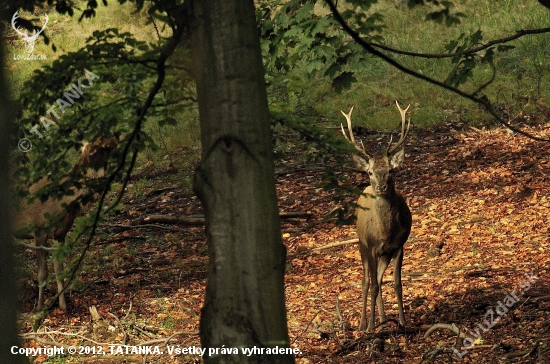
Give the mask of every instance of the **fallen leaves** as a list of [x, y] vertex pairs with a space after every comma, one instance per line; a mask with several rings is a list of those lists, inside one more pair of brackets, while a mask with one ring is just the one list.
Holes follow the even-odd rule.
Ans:
[[[405, 256], [403, 269], [406, 316], [410, 325], [417, 326], [444, 319], [468, 326], [479, 320], [479, 313], [472, 309], [477, 305], [490, 305], [496, 302], [492, 292], [498, 292], [498, 287], [510, 291], [516, 287], [521, 272], [532, 269], [541, 271], [550, 261], [547, 251], [549, 239], [549, 191], [550, 179], [547, 147], [543, 144], [512, 136], [501, 129], [476, 133], [465, 133], [452, 135], [462, 142], [454, 143], [435, 157], [427, 147], [420, 153], [408, 153], [404, 169], [396, 176], [396, 186], [407, 196], [413, 215], [413, 226], [410, 239], [405, 246]], [[315, 291], [304, 291], [301, 296], [316, 295], [315, 307], [324, 307], [329, 312], [334, 310], [334, 291], [338, 292], [343, 317], [352, 329], [357, 327], [360, 313], [361, 299], [360, 281], [363, 275], [356, 246], [345, 246], [331, 250], [334, 261], [319, 254], [292, 260], [292, 266], [287, 275], [287, 283], [315, 281]], [[390, 354], [378, 353], [375, 360], [395, 363], [420, 361], [423, 349], [443, 344], [453, 345], [452, 339], [440, 342], [417, 341], [405, 352]], [[527, 323], [521, 331], [505, 326], [488, 333], [485, 342], [498, 343], [495, 336], [509, 338], [529, 336]], [[323, 353], [330, 355], [323, 346], [297, 336], [305, 358]], [[318, 229], [314, 234], [319, 245], [352, 237], [349, 227], [341, 227], [342, 231], [349, 233], [343, 237], [328, 236]], [[296, 322], [300, 321], [303, 305], [294, 305], [300, 298], [290, 295], [287, 300], [289, 315]], [[332, 357], [330, 362], [359, 362], [374, 359], [353, 351], [353, 356]], [[390, 284], [382, 290], [389, 313], [395, 315], [395, 299]], [[295, 239], [289, 246], [289, 252], [301, 246], [311, 247], [312, 236], [308, 236], [307, 240]], [[538, 320], [548, 320], [542, 312], [524, 302], [523, 310], [531, 310]], [[439, 247], [441, 255], [431, 258], [427, 258], [427, 250], [431, 245]], [[408, 272], [429, 272], [422, 276], [422, 280], [407, 280]], [[427, 300], [422, 305], [412, 308], [411, 302], [419, 298]], [[337, 277], [343, 282], [319, 281], [325, 277]], [[480, 362], [478, 357], [464, 357], [464, 362]], [[537, 161], [536, 168], [522, 168], [533, 161]], [[484, 271], [482, 275], [465, 275], [465, 272]], [[354, 331], [348, 331], [349, 339], [356, 339]], [[336, 317], [325, 317], [330, 323]], [[460, 171], [449, 166], [462, 166]], [[327, 276], [318, 273], [323, 271], [330, 272]], [[291, 337], [299, 334], [291, 329]], [[496, 354], [489, 354], [486, 358], [494, 358]], [[390, 268], [385, 276], [393, 275]]]
[[[475, 328], [489, 308], [517, 287], [524, 274], [533, 271], [540, 279], [501, 320], [498, 326], [483, 333], [483, 342], [497, 349], [481, 348], [462, 358], [464, 363], [495, 363], [504, 343], [513, 351], [530, 345], [534, 337], [539, 337], [548, 346], [549, 300], [540, 298], [549, 295], [547, 269], [550, 264], [550, 159], [547, 146], [497, 130], [474, 132], [434, 133], [426, 131], [408, 144], [405, 165], [395, 177], [397, 187], [406, 196], [413, 215], [412, 233], [406, 245], [402, 272], [405, 313], [409, 329], [428, 327], [435, 322], [454, 322], [464, 330]], [[331, 194], [315, 187], [320, 181], [321, 172], [302, 170], [278, 176], [277, 184], [280, 209], [286, 211], [305, 210], [315, 213], [311, 219], [282, 220], [283, 239], [289, 254], [285, 279], [288, 324], [292, 346], [301, 350], [297, 363], [418, 363], [426, 351], [455, 344], [456, 335], [435, 334], [426, 339], [413, 333], [395, 334], [391, 322], [383, 341], [398, 350], [379, 352], [371, 346], [372, 338], [356, 330], [360, 321], [362, 269], [357, 244], [351, 244], [319, 251], [307, 251], [326, 244], [356, 238], [355, 226], [338, 226], [322, 218], [335, 207]], [[95, 304], [105, 319], [111, 312], [122, 318], [127, 315], [130, 301], [136, 323], [159, 329], [159, 335], [168, 336], [177, 331], [197, 332], [206, 281], [207, 248], [202, 227], [190, 227], [181, 233], [140, 230], [119, 232], [117, 236], [126, 239], [109, 246], [95, 245], [90, 256], [97, 258], [80, 277], [83, 287], [92, 287], [72, 293], [73, 309], [68, 319], [61, 313], [50, 315], [44, 325], [65, 330], [89, 325], [88, 305]], [[152, 196], [143, 202], [132, 202], [117, 218], [123, 222], [146, 213], [167, 213], [173, 210], [180, 214], [200, 214], [197, 199], [175, 194]], [[397, 312], [392, 283], [382, 287], [388, 317], [395, 318]], [[344, 172], [354, 187], [366, 182], [367, 176], [351, 172]], [[181, 345], [199, 345], [198, 335], [181, 338]], [[346, 333], [345, 338], [336, 308], [336, 296]], [[390, 264], [383, 282], [388, 282], [394, 273]], [[67, 344], [79, 345], [80, 340], [65, 338]], [[167, 357], [159, 363], [174, 363], [177, 359]], [[145, 340], [146, 333], [132, 333]], [[541, 129], [539, 133], [550, 134], [550, 129]], [[33, 346], [41, 346], [39, 342], [27, 342]], [[427, 255], [431, 246], [435, 254]], [[37, 364], [46, 358], [36, 358]]]

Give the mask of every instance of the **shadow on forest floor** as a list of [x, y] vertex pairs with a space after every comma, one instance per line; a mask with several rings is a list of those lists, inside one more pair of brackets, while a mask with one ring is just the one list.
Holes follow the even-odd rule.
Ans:
[[[413, 215], [412, 233], [405, 247], [403, 292], [406, 320], [414, 332], [396, 335], [391, 323], [384, 331], [382, 347], [369, 336], [356, 330], [359, 323], [361, 300], [360, 282], [362, 275], [358, 250], [354, 244], [311, 252], [306, 249], [356, 237], [354, 226], [338, 226], [322, 218], [335, 207], [331, 195], [318, 188], [322, 172], [302, 170], [277, 175], [277, 185], [280, 209], [286, 211], [311, 211], [313, 217], [282, 220], [283, 240], [288, 249], [286, 288], [288, 324], [292, 345], [303, 353], [296, 358], [297, 363], [420, 363], [423, 357], [440, 347], [449, 348], [456, 344], [456, 335], [443, 329], [424, 339], [423, 332], [434, 323], [454, 323], [466, 332], [474, 332], [484, 321], [485, 315], [514, 290], [518, 291], [525, 274], [531, 272], [540, 279], [519, 298], [490, 330], [479, 333], [482, 338], [463, 358], [463, 363], [498, 363], [506, 353], [530, 349], [540, 342], [539, 348], [547, 348], [549, 341], [550, 284], [546, 271], [549, 264], [550, 162], [547, 145], [512, 135], [501, 129], [485, 131], [423, 131], [407, 143], [405, 165], [395, 176], [397, 188], [406, 196]], [[70, 297], [70, 312], [66, 315], [56, 309], [48, 317], [49, 333], [42, 336], [62, 342], [78, 339], [82, 345], [90, 343], [58, 332], [76, 332], [72, 327], [93, 337], [88, 307], [95, 304], [103, 319], [116, 329], [111, 336], [96, 338], [99, 343], [137, 345], [142, 342], [175, 334], [180, 346], [199, 346], [198, 330], [208, 262], [204, 226], [166, 226], [157, 228], [149, 226], [126, 229], [102, 227]], [[167, 173], [144, 178], [149, 182], [141, 193], [127, 196], [124, 208], [108, 223], [126, 225], [138, 216], [150, 214], [194, 215], [201, 212], [198, 200], [176, 183], [168, 183]], [[23, 302], [28, 312], [36, 300], [33, 283], [22, 278]], [[200, 359], [195, 355], [163, 355], [155, 363], [194, 363]], [[396, 308], [392, 285], [384, 283], [383, 294], [389, 317], [396, 317]], [[344, 171], [355, 185], [365, 184], [366, 175]], [[436, 362], [451, 362], [452, 351], [443, 350], [434, 355]], [[540, 353], [531, 357], [514, 359], [514, 363], [542, 363]], [[193, 167], [178, 171], [178, 178], [190, 178]], [[550, 135], [550, 128], [539, 128], [540, 133]], [[24, 251], [30, 262], [35, 262], [30, 251]], [[48, 297], [56, 290], [50, 281]], [[385, 281], [393, 274], [389, 266]], [[337, 295], [341, 320], [336, 306]], [[36, 358], [37, 364], [47, 358]], [[344, 336], [341, 323], [347, 328]], [[117, 327], [124, 326], [124, 335]]]

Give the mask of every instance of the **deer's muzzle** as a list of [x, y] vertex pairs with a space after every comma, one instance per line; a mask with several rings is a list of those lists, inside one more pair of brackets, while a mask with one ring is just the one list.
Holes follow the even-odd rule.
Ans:
[[377, 192], [384, 193], [387, 191], [387, 184], [383, 183], [385, 184], [378, 184], [375, 189]]

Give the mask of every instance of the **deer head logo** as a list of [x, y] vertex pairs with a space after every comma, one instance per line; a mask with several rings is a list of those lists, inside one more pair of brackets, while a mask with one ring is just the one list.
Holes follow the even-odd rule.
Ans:
[[14, 30], [19, 34], [26, 45], [27, 53], [29, 54], [33, 52], [35, 42], [40, 34], [44, 31], [49, 19], [47, 14], [45, 14], [45, 21], [41, 29], [37, 32], [36, 28], [31, 35], [28, 35], [26, 30], [22, 31], [16, 26], [15, 21], [19, 18], [17, 10], [11, 19], [11, 24]]

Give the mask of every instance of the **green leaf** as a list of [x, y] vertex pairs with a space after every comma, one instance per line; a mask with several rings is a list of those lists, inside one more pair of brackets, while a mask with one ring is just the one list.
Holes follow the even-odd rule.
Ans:
[[309, 3], [304, 5], [298, 10], [294, 16], [294, 19], [297, 23], [306, 19], [311, 19], [314, 7], [313, 3]]
[[319, 60], [314, 60], [307, 63], [306, 68], [306, 70], [310, 73], [314, 72], [312, 71], [317, 71], [321, 69], [323, 65], [323, 62]]
[[335, 89], [337, 93], [341, 93], [344, 89], [348, 89], [351, 88], [352, 83], [356, 82], [358, 80], [352, 75], [355, 73], [351, 72], [342, 72], [340, 75], [333, 80], [332, 85]]
[[475, 58], [471, 57], [464, 60], [458, 64], [450, 73], [447, 78], [444, 82], [455, 87], [457, 87], [462, 84], [464, 84], [467, 80], [473, 76], [473, 70], [476, 65]]
[[458, 45], [458, 41], [454, 40], [450, 41], [444, 48], [448, 53], [453, 53], [453, 52]]
[[494, 51], [492, 48], [488, 48], [490, 49], [487, 49], [482, 59], [482, 63], [486, 63], [493, 64], [494, 60]]
[[341, 71], [341, 65], [337, 63], [334, 63], [325, 71], [324, 76], [332, 77]]
[[470, 36], [470, 44], [473, 46], [477, 45], [479, 43], [483, 40], [483, 35], [481, 29], [478, 29], [475, 33]]

